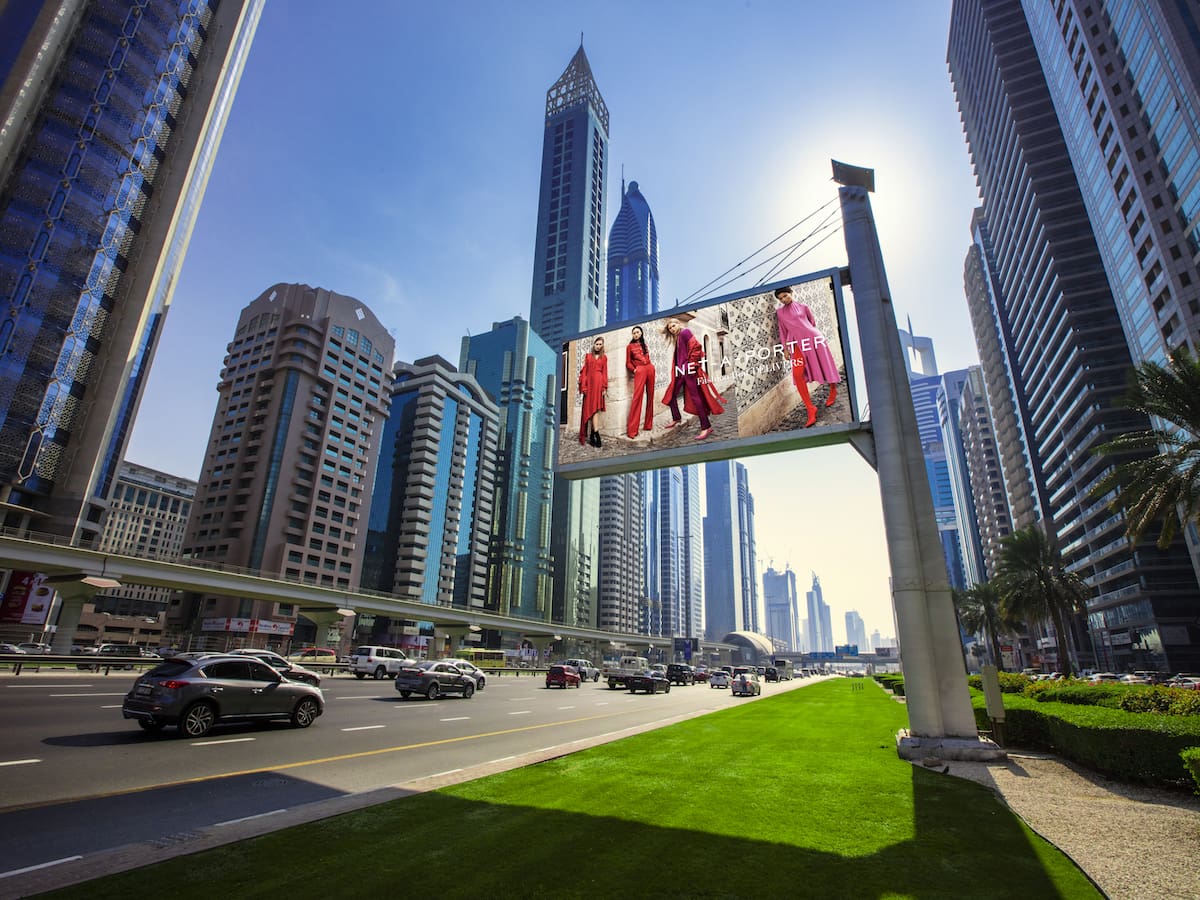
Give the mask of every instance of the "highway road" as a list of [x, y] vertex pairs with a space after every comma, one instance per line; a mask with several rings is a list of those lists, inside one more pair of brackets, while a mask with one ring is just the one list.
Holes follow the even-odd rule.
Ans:
[[[283, 724], [224, 725], [200, 740], [146, 732], [120, 714], [121, 700], [134, 679], [133, 673], [42, 672], [0, 676], [0, 853], [0, 898], [30, 873], [66, 863], [80, 864], [121, 847], [171, 847], [249, 820], [261, 827], [296, 820], [297, 810], [314, 819], [322, 808], [353, 808], [355, 798], [381, 798], [556, 756], [622, 735], [750, 701], [700, 683], [651, 696], [607, 689], [603, 681], [568, 690], [546, 689], [538, 676], [493, 676], [474, 698], [400, 699], [392, 681], [358, 680], [345, 675], [324, 678], [325, 712], [309, 730]], [[764, 696], [804, 684], [764, 685]]]

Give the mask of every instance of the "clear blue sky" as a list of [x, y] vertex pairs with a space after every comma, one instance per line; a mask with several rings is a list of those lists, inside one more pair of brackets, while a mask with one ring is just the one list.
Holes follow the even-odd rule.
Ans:
[[[370, 306], [395, 335], [398, 360], [438, 354], [457, 364], [461, 336], [529, 311], [545, 94], [579, 46], [580, 36], [610, 113], [609, 225], [619, 206], [621, 173], [638, 182], [659, 228], [663, 304], [688, 295], [837, 195], [828, 173], [830, 158], [876, 168], [876, 192], [872, 200], [899, 322], [933, 338], [942, 372], [977, 362], [961, 282], [976, 191], [945, 62], [950, 2], [691, 0], [426, 4], [393, 0], [268, 0], [237, 96], [179, 281], [130, 448], [130, 460], [185, 477], [198, 477], [216, 399], [215, 386], [239, 310], [275, 282], [302, 282], [355, 297]], [[844, 610], [858, 609], [870, 630], [894, 634], [878, 487], [873, 471], [847, 446], [746, 460], [756, 501], [759, 559], [797, 571], [801, 593], [818, 573], [841, 640]], [[778, 277], [846, 264], [840, 233]]]

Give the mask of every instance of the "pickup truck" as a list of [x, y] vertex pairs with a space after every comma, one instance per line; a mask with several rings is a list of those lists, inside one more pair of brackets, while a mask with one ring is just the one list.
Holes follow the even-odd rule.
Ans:
[[586, 659], [566, 659], [563, 664], [574, 666], [580, 674], [581, 681], [587, 681], [598, 682], [601, 672], [599, 668], [593, 665], [591, 661]]
[[610, 689], [626, 688], [628, 684], [628, 678], [650, 668], [647, 658], [632, 656], [622, 656], [619, 661], [605, 661], [602, 668], [601, 677], [605, 678]]

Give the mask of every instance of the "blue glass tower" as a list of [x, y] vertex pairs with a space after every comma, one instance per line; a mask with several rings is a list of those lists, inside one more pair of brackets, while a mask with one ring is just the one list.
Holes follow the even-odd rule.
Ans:
[[489, 605], [502, 614], [549, 620], [552, 600], [552, 574], [550, 536], [552, 517], [552, 469], [545, 464], [553, 452], [556, 431], [556, 368], [559, 355], [535, 334], [525, 320], [518, 317], [493, 324], [491, 332], [463, 337], [459, 368], [472, 376], [498, 402], [501, 434], [497, 472], [496, 521], [489, 559]]
[[0, 500], [7, 501], [4, 524], [91, 540], [100, 535], [108, 494], [116, 478], [171, 295], [264, 0], [116, 3], [59, 1], [0, 5], [4, 81], [0, 96], [0, 300], [6, 313], [0, 316]]
[[656, 227], [648, 204], [641, 193], [637, 182], [633, 181], [623, 190], [621, 207], [609, 233], [607, 264], [606, 325], [655, 314], [660, 311], [659, 288], [659, 257]]
[[727, 460], [705, 464], [706, 506], [703, 529], [704, 553], [705, 636], [711, 640], [721, 640], [732, 631], [749, 631], [762, 633], [767, 624], [760, 615], [754, 530], [754, 499], [749, 490], [747, 469], [739, 462]]

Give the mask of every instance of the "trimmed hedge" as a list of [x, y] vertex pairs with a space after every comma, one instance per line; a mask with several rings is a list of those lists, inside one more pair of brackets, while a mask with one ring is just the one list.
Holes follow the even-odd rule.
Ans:
[[1190, 773], [1195, 782], [1196, 793], [1200, 795], [1200, 747], [1194, 747], [1183, 751], [1181, 754], [1185, 767]]
[[[1004, 698], [1005, 712], [1004, 732], [1006, 744], [1051, 751], [1100, 773], [1120, 780], [1178, 787], [1188, 785], [1188, 771], [1181, 763], [1181, 753], [1200, 746], [1200, 717], [1126, 711], [1097, 705], [1083, 706], [1065, 702], [1043, 701], [1011, 693]], [[982, 692], [971, 691], [976, 720], [982, 731], [991, 729]]]

